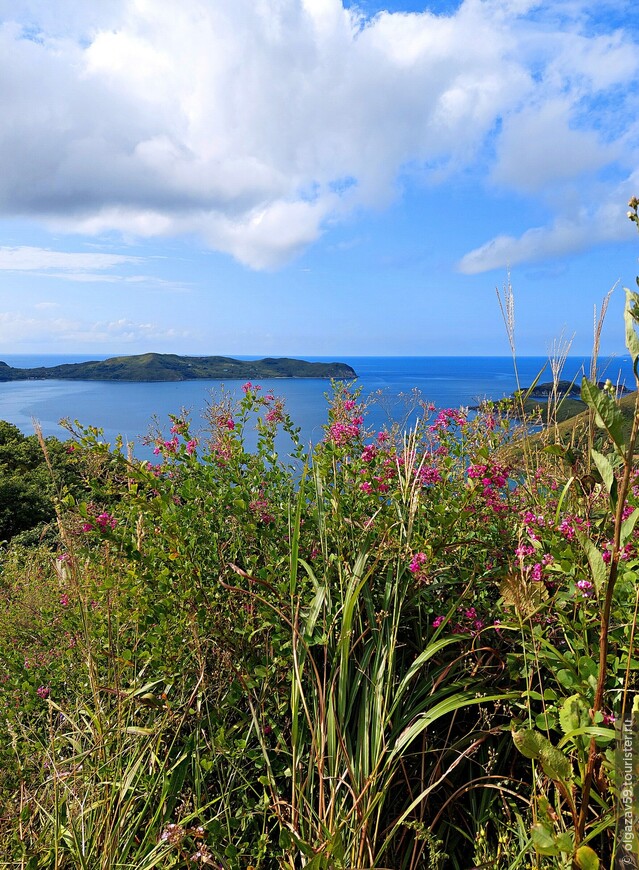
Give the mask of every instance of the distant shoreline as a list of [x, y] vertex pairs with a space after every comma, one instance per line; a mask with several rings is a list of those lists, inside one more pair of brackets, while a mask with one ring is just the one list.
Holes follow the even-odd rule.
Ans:
[[0, 381], [6, 382], [32, 380], [77, 380], [143, 382], [174, 382], [213, 379], [218, 380], [234, 380], [293, 378], [352, 379], [358, 377], [355, 371], [349, 364], [337, 362], [316, 362], [287, 358], [267, 358], [249, 361], [219, 356], [183, 356], [172, 354], [149, 353], [138, 355], [114, 357], [107, 359], [28, 368], [11, 367], [5, 362], [0, 362]]

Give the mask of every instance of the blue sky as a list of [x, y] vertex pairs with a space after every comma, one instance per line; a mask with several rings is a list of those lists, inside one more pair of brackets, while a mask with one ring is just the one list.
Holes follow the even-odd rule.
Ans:
[[622, 286], [634, 286], [639, 240], [626, 214], [628, 198], [639, 193], [639, 16], [635, 3], [622, 0], [464, 0], [344, 2], [337, 0], [83, 0], [0, 0], [0, 355], [16, 353], [135, 353], [149, 351], [202, 354], [414, 355], [503, 354], [509, 351], [494, 291], [511, 275], [516, 301], [516, 343], [520, 354], [545, 354], [562, 334], [576, 354], [590, 351], [594, 308], [616, 282], [604, 335], [603, 352], [623, 353]]

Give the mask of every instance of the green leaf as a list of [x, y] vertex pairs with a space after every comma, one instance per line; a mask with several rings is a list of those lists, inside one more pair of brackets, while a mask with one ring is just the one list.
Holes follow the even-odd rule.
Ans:
[[574, 694], [565, 700], [559, 712], [559, 720], [562, 731], [567, 734], [590, 725], [590, 718], [587, 706], [579, 694]]
[[619, 454], [623, 457], [625, 450], [625, 443], [623, 429], [623, 418], [615, 398], [608, 393], [602, 391], [585, 377], [582, 379], [581, 398], [595, 413], [595, 423], [601, 428], [606, 430]]
[[538, 714], [535, 718], [535, 723], [537, 728], [542, 731], [546, 731], [554, 729], [557, 723], [556, 717], [552, 711]]
[[577, 683], [578, 681], [575, 675], [571, 670], [565, 669], [560, 669], [557, 673], [557, 679], [560, 684], [566, 688], [569, 689], [573, 688]]
[[540, 757], [540, 753], [543, 743], [546, 739], [543, 735], [536, 731], [531, 729], [524, 729], [526, 730], [513, 731], [512, 735], [515, 746], [524, 757], [531, 759], [536, 759]]
[[591, 451], [591, 455], [606, 487], [611, 499], [612, 506], [616, 505], [617, 497], [617, 485], [614, 470], [610, 462], [607, 457], [597, 451], [593, 448]]
[[574, 850], [574, 836], [569, 832], [564, 832], [556, 836], [555, 842], [558, 848], [562, 853], [572, 854]]
[[620, 542], [621, 547], [623, 547], [633, 532], [638, 519], [639, 519], [639, 508], [636, 508], [623, 522], [621, 527]]
[[626, 289], [626, 303], [624, 313], [626, 340], [626, 346], [631, 356], [636, 374], [637, 371], [637, 364], [639, 360], [639, 338], [635, 330], [635, 326], [639, 321], [639, 294]]
[[532, 840], [534, 848], [539, 854], [549, 856], [555, 856], [559, 855], [559, 849], [555, 842], [552, 830], [541, 823], [537, 823], [532, 826], [531, 831]]
[[608, 571], [602, 554], [591, 540], [583, 533], [577, 531], [576, 536], [584, 551], [587, 557], [597, 594], [600, 594], [603, 587], [607, 581]]
[[599, 859], [594, 851], [588, 845], [582, 845], [577, 849], [574, 860], [577, 867], [581, 870], [599, 870], [600, 864]]
[[544, 772], [550, 778], [556, 781], [565, 781], [571, 779], [572, 775], [572, 766], [569, 760], [562, 752], [547, 741], [547, 745], [543, 745], [540, 751], [540, 759]]

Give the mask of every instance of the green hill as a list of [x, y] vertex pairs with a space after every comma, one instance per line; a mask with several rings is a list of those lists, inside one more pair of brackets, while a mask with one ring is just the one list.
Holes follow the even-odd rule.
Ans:
[[27, 368], [14, 368], [0, 361], [0, 381], [56, 379], [153, 382], [205, 379], [224, 380], [261, 378], [320, 378], [351, 379], [356, 377], [355, 371], [347, 364], [336, 362], [324, 363], [285, 358], [268, 358], [252, 361], [242, 361], [232, 358], [217, 356], [194, 357], [169, 354], [148, 353], [140, 355], [114, 357], [106, 360], [67, 364], [49, 367]]

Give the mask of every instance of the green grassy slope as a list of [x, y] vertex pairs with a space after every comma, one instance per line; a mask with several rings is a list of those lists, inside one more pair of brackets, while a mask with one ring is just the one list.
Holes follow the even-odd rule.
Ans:
[[105, 360], [26, 369], [13, 368], [0, 361], [0, 381], [39, 379], [105, 380], [112, 381], [178, 381], [200, 379], [224, 380], [262, 378], [326, 378], [349, 379], [357, 377], [355, 371], [347, 364], [335, 362], [321, 363], [285, 358], [269, 358], [253, 361], [244, 361], [218, 356], [194, 357], [165, 354], [148, 353], [140, 355], [115, 357]]

